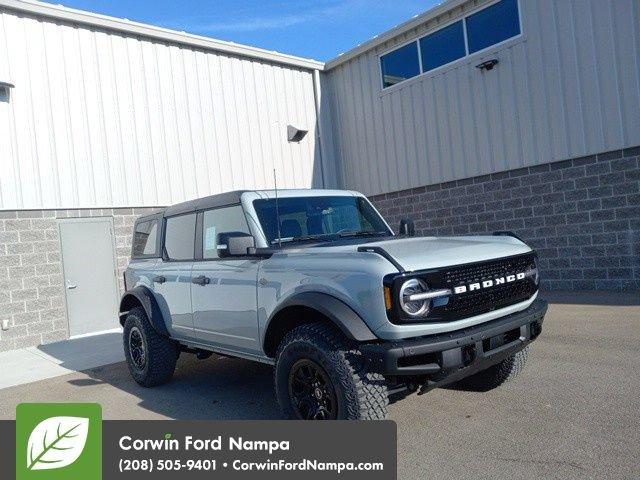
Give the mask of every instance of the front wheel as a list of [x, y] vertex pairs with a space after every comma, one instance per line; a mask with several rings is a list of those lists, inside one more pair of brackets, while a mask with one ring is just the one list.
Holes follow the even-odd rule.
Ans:
[[381, 420], [386, 417], [388, 401], [386, 381], [381, 375], [367, 371], [366, 364], [359, 351], [338, 331], [332, 326], [324, 323], [313, 323], [299, 326], [287, 334], [278, 348], [275, 370], [275, 387], [277, 399], [286, 418], [305, 420], [342, 420], [346, 419]]
[[127, 315], [123, 331], [123, 340], [125, 356], [130, 373], [136, 382], [145, 387], [156, 386], [167, 382], [172, 378], [180, 351], [176, 344], [169, 339], [157, 333], [150, 324], [145, 312], [142, 308], [134, 308]]

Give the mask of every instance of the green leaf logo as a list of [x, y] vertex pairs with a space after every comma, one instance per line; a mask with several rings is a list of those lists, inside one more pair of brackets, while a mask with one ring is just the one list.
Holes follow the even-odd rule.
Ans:
[[44, 470], [61, 468], [73, 464], [80, 456], [86, 444], [89, 428], [89, 419], [81, 417], [57, 416], [46, 419], [38, 424], [29, 435], [26, 461], [28, 470]]

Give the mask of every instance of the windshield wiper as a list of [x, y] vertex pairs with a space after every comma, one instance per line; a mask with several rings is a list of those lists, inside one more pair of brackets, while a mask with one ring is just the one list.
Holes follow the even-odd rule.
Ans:
[[277, 238], [271, 241], [272, 245], [280, 243], [289, 243], [301, 241], [306, 241], [317, 240], [324, 237], [329, 237], [335, 234], [318, 234], [316, 235], [311, 235], [296, 237]]
[[338, 235], [341, 237], [348, 237], [369, 236], [388, 236], [390, 232], [384, 231], [349, 231], [347, 232], [342, 232]]

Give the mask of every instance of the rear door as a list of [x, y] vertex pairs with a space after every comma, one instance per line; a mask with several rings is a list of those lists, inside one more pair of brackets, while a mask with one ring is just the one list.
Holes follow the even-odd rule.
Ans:
[[196, 212], [165, 218], [165, 223], [162, 259], [158, 262], [155, 274], [152, 279], [155, 296], [167, 322], [167, 327], [172, 336], [179, 339], [194, 339], [194, 333], [191, 299], [191, 272], [194, 260]]
[[242, 207], [239, 204], [200, 212], [197, 246], [197, 256], [202, 258], [194, 263], [192, 271], [192, 299], [195, 334], [202, 343], [248, 353], [256, 353], [260, 351], [258, 337], [257, 310], [257, 274], [260, 259], [251, 258], [225, 257], [220, 255], [226, 246], [226, 239], [229, 234], [250, 234]]

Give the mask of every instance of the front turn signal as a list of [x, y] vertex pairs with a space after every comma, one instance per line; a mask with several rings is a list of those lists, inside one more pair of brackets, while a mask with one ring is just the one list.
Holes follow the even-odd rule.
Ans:
[[391, 288], [386, 286], [384, 288], [384, 293], [385, 305], [387, 310], [391, 310], [392, 308], [392, 297]]

